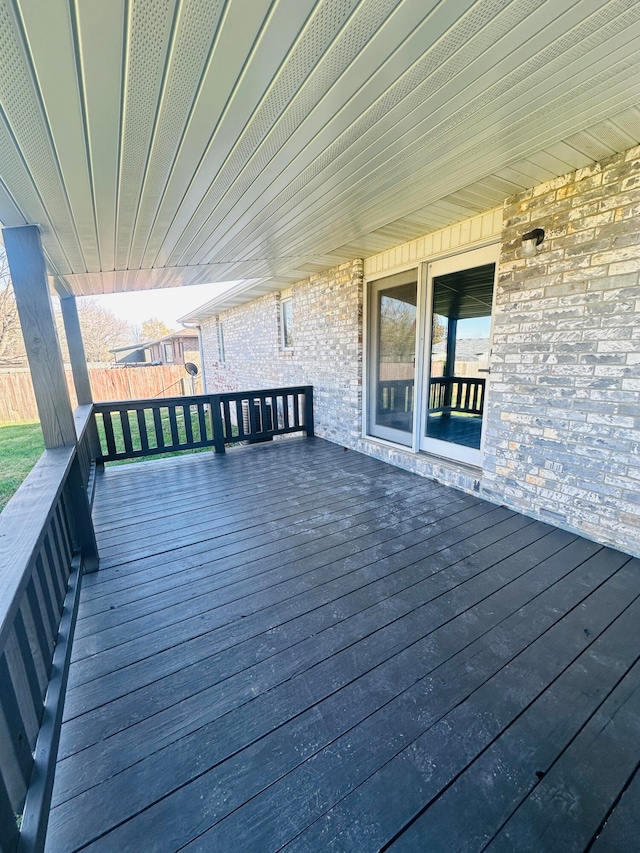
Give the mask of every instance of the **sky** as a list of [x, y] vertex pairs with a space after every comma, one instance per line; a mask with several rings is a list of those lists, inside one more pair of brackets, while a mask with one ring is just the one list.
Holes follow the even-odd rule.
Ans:
[[96, 302], [130, 324], [139, 325], [146, 320], [153, 317], [165, 322], [168, 327], [177, 329], [181, 328], [178, 318], [207, 302], [237, 283], [236, 281], [217, 283], [115, 294], [91, 297]]

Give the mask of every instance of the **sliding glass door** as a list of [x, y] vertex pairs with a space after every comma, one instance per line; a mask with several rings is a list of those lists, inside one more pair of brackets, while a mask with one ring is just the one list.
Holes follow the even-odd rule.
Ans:
[[369, 427], [370, 434], [406, 445], [412, 445], [415, 398], [415, 369], [417, 314], [417, 269], [380, 280], [373, 285], [370, 317], [372, 381], [370, 388]]
[[497, 253], [496, 246], [467, 252], [372, 282], [369, 294], [369, 378], [368, 434], [471, 464], [481, 464], [481, 448], [490, 355], [491, 320]]
[[427, 304], [431, 318], [431, 330], [425, 355], [422, 437], [419, 447], [460, 461], [479, 464], [489, 365], [492, 309], [495, 274], [495, 248], [490, 248], [467, 253], [428, 265]]

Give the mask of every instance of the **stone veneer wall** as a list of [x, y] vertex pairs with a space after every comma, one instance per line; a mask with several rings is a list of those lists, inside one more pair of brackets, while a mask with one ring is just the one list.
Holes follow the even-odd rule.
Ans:
[[[354, 261], [297, 284], [290, 290], [294, 300], [295, 344], [293, 353], [280, 350], [279, 295], [274, 293], [222, 314], [227, 362], [219, 365], [216, 317], [203, 324], [203, 342], [208, 390], [231, 390], [307, 383], [315, 385], [317, 434], [357, 450], [635, 554], [640, 556], [640, 147], [537, 187], [505, 201], [490, 383], [483, 471], [361, 437], [362, 319], [362, 261]], [[521, 233], [537, 226], [545, 228], [546, 238], [534, 258], [522, 258]]]
[[[481, 493], [521, 511], [637, 554], [640, 550], [640, 147], [601, 163], [574, 172], [506, 200], [494, 328], [491, 383]], [[545, 228], [546, 236], [535, 257], [523, 258], [520, 239], [523, 232], [535, 227]]]
[[280, 293], [272, 293], [226, 312], [219, 317], [223, 327], [225, 363], [219, 361], [217, 328], [218, 318], [213, 317], [202, 323], [202, 334], [207, 391], [228, 391], [310, 384], [314, 386], [314, 414], [316, 434], [335, 442], [352, 447], [358, 441], [360, 430], [362, 371], [362, 301], [363, 269], [362, 260], [354, 260], [298, 283], [285, 293], [293, 298], [294, 346], [292, 351], [283, 350], [280, 344]]

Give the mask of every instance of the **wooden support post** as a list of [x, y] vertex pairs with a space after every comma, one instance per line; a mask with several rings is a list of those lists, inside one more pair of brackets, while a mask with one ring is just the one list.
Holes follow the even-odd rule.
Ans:
[[306, 433], [307, 437], [314, 437], [314, 422], [313, 399], [313, 386], [306, 386], [305, 389], [304, 416]]
[[[67, 341], [78, 405], [92, 405], [93, 399], [89, 374], [75, 297], [71, 296], [60, 299], [60, 303]], [[101, 454], [101, 450], [95, 417], [92, 413], [87, 429], [92, 460], [96, 460]]]
[[[76, 430], [67, 387], [63, 363], [54, 318], [43, 251], [38, 227], [32, 225], [3, 229], [3, 237], [19, 316], [26, 349], [45, 446], [48, 450], [60, 447], [76, 447]], [[80, 471], [79, 461], [76, 456], [69, 479], [69, 484], [78, 539], [86, 569], [93, 572], [98, 566], [98, 553], [87, 495]]]
[[450, 409], [452, 405], [453, 391], [453, 380], [455, 376], [455, 365], [457, 334], [457, 319], [449, 318], [447, 330], [446, 353], [446, 357], [443, 375], [448, 381], [445, 386], [444, 401], [445, 410], [441, 416], [448, 418], [450, 415]]
[[75, 428], [52, 307], [43, 252], [38, 227], [34, 225], [3, 229], [3, 236], [23, 335], [46, 449], [75, 445], [76, 439]]
[[79, 405], [91, 404], [93, 401], [89, 375], [78, 315], [75, 296], [61, 298], [60, 303], [67, 341], [77, 399]]

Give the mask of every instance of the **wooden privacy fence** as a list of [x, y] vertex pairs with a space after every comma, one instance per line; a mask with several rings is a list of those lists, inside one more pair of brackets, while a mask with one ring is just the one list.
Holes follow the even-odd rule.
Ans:
[[[191, 380], [181, 365], [158, 365], [133, 368], [90, 368], [89, 372], [93, 396], [95, 401], [145, 399], [159, 397], [175, 396], [190, 390]], [[0, 423], [17, 422], [38, 419], [38, 415], [30, 372], [26, 369], [0, 370]], [[66, 368], [66, 377], [73, 408], [77, 403], [71, 369]]]

